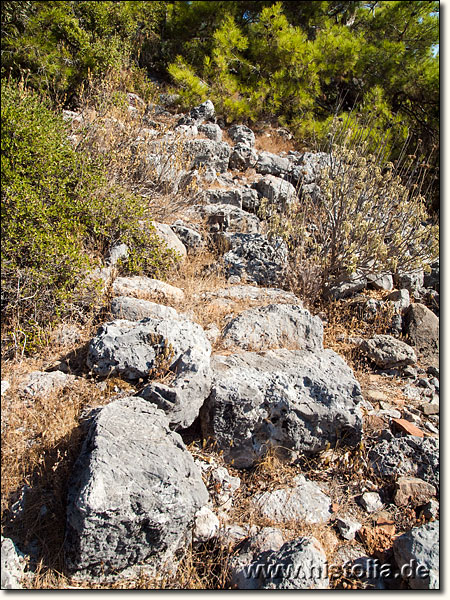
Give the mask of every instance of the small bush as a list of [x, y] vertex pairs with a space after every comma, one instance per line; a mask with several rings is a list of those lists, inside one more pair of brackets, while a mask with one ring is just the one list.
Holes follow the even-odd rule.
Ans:
[[297, 283], [309, 287], [309, 291], [316, 294], [325, 292], [332, 286], [356, 272], [362, 275], [415, 270], [429, 265], [439, 253], [439, 227], [433, 224], [425, 208], [425, 199], [420, 193], [420, 178], [412, 179], [407, 172], [402, 179], [399, 174], [401, 170], [389, 162], [383, 164], [373, 155], [367, 152], [365, 143], [354, 144], [354, 132], [350, 131], [342, 146], [332, 145], [329, 154], [329, 164], [321, 172], [316, 182], [321, 190], [303, 194], [301, 201], [291, 206], [282, 214], [266, 206], [264, 211], [270, 215], [270, 228], [272, 234], [284, 236], [290, 248], [291, 263], [294, 267]]
[[6, 347], [13, 345], [29, 351], [38, 341], [43, 329], [61, 316], [85, 310], [96, 294], [86, 277], [110, 246], [119, 241], [127, 243], [130, 248], [130, 260], [122, 268], [127, 271], [161, 275], [173, 259], [173, 254], [163, 247], [151, 228], [143, 229], [140, 222], [146, 216], [143, 202], [131, 194], [109, 184], [103, 174], [102, 164], [91, 155], [75, 151], [68, 139], [65, 125], [61, 116], [54, 113], [42, 98], [18, 85], [4, 81], [1, 94], [2, 104], [2, 209], [2, 306], [3, 326], [7, 330]]

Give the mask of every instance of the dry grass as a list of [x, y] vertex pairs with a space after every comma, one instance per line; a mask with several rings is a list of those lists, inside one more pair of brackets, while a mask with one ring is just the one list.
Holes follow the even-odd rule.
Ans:
[[255, 146], [256, 150], [269, 152], [275, 154], [287, 153], [296, 150], [294, 139], [289, 139], [275, 129], [269, 128], [255, 135]]

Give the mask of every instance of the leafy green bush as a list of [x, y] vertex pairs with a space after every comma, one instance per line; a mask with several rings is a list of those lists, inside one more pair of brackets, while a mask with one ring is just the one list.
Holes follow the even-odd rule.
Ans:
[[2, 174], [2, 302], [3, 324], [9, 333], [9, 340], [31, 350], [39, 332], [61, 316], [84, 310], [96, 293], [85, 277], [110, 246], [119, 241], [127, 243], [131, 250], [129, 264], [122, 265], [125, 272], [141, 272], [160, 276], [173, 260], [174, 254], [163, 247], [151, 228], [144, 231], [140, 222], [145, 216], [145, 208], [139, 199], [124, 191], [110, 186], [103, 175], [101, 163], [90, 155], [75, 151], [68, 139], [65, 125], [61, 116], [54, 113], [40, 96], [14, 83], [3, 81], [1, 94], [2, 106], [1, 170]]
[[266, 206], [262, 208], [270, 217], [271, 234], [283, 236], [288, 243], [294, 279], [303, 286], [315, 279], [316, 285], [315, 293], [323, 293], [353, 273], [364, 275], [413, 271], [417, 268], [426, 268], [439, 254], [439, 227], [433, 223], [426, 211], [425, 199], [421, 194], [420, 186], [421, 176], [412, 169], [409, 173], [410, 177], [400, 177], [403, 165], [395, 167], [392, 162], [385, 162], [368, 152], [366, 142], [354, 143], [355, 132], [349, 130], [342, 145], [332, 145], [329, 152], [327, 165], [322, 170], [316, 181], [320, 191], [316, 189], [303, 194], [301, 201], [287, 208], [285, 213], [279, 213]]

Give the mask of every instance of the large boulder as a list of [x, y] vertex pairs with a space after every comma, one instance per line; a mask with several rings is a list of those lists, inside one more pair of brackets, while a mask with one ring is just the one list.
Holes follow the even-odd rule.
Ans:
[[159, 573], [174, 557], [175, 552], [189, 539], [196, 512], [208, 501], [208, 493], [192, 457], [179, 435], [171, 431], [166, 416], [158, 409], [141, 398], [127, 397], [96, 410], [91, 418], [88, 433], [73, 471], [69, 486], [65, 548], [66, 563], [69, 570], [81, 577], [106, 575], [145, 563]]
[[438, 490], [439, 486], [439, 440], [435, 438], [421, 438], [414, 436], [406, 436], [395, 438], [390, 441], [383, 440], [374, 446], [369, 453], [369, 457], [373, 470], [377, 475], [390, 481], [401, 476], [412, 476], [417, 477], [431, 484]]
[[416, 350], [421, 357], [437, 367], [439, 363], [439, 318], [429, 309], [425, 305], [418, 303], [414, 303], [409, 306], [404, 315], [404, 332], [408, 337], [409, 342], [413, 345]]
[[200, 166], [209, 167], [213, 168], [218, 172], [224, 173], [228, 169], [229, 159], [231, 151], [230, 146], [225, 142], [218, 142], [207, 139], [194, 139], [184, 141], [184, 152], [192, 158], [192, 163], [191, 168], [196, 168]]
[[379, 367], [384, 369], [394, 367], [399, 367], [416, 364], [417, 357], [413, 349], [407, 344], [389, 335], [385, 335], [379, 334], [370, 339], [363, 341], [360, 346], [361, 351], [367, 355], [369, 359], [373, 361]]
[[290, 183], [282, 178], [271, 175], [267, 175], [259, 180], [256, 185], [256, 188], [261, 195], [272, 203], [279, 206], [280, 209], [292, 204], [297, 198], [296, 188]]
[[279, 238], [270, 241], [266, 236], [261, 234], [241, 233], [228, 234], [224, 233], [224, 246], [230, 249], [224, 254], [223, 259], [227, 276], [237, 276], [251, 283], [266, 285], [275, 284], [280, 281], [287, 265], [287, 247], [284, 241]]
[[305, 309], [298, 305], [286, 304], [271, 304], [264, 307], [252, 308], [243, 312], [231, 321], [226, 327], [223, 334], [223, 342], [225, 347], [238, 347], [248, 350], [255, 350], [268, 349], [280, 347], [294, 349], [323, 350], [323, 325], [320, 317], [314, 317]]
[[90, 342], [87, 363], [94, 373], [99, 376], [118, 375], [132, 380], [150, 377], [163, 369], [171, 379], [168, 383], [151, 382], [140, 392], [144, 398], [154, 403], [168, 414], [171, 424], [183, 427], [189, 426], [197, 416], [200, 408], [210, 389], [210, 362], [211, 346], [202, 328], [198, 325], [186, 319], [161, 319], [149, 317], [137, 322], [118, 320], [107, 323], [101, 326], [97, 334]]
[[412, 589], [417, 590], [440, 589], [439, 580], [439, 558], [440, 554], [439, 537], [439, 521], [436, 521], [414, 528], [410, 531], [396, 538], [393, 545], [394, 555], [397, 564]]
[[212, 362], [214, 374], [211, 392], [201, 411], [201, 423], [204, 436], [215, 440], [218, 449], [223, 451], [224, 459], [238, 468], [250, 467], [263, 457], [270, 448], [274, 448], [283, 458], [292, 459], [303, 453], [312, 454], [326, 448], [328, 444], [334, 445], [339, 439], [350, 445], [358, 444], [361, 438], [362, 420], [359, 404], [362, 399], [360, 387], [348, 365], [337, 354], [330, 350], [313, 352], [304, 351], [275, 350], [255, 353], [249, 352], [227, 356], [214, 356]]
[[192, 228], [185, 225], [181, 220], [177, 220], [171, 227], [174, 232], [181, 240], [185, 246], [188, 252], [194, 252], [199, 251], [205, 247], [205, 243], [202, 236], [199, 232]]

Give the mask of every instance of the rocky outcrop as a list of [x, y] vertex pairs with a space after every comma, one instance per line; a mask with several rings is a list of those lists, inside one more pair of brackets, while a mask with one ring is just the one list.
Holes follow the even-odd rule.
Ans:
[[141, 392], [142, 397], [154, 403], [168, 414], [171, 424], [187, 427], [194, 421], [204, 400], [210, 392], [210, 362], [211, 346], [202, 328], [198, 325], [186, 319], [158, 319], [150, 317], [137, 322], [118, 320], [104, 324], [90, 343], [87, 361], [88, 366], [99, 376], [118, 375], [134, 380], [141, 378], [147, 378], [163, 368], [171, 379], [170, 383], [151, 382]]
[[305, 309], [297, 305], [281, 304], [272, 304], [264, 307], [253, 308], [243, 312], [231, 321], [226, 327], [223, 334], [223, 343], [225, 347], [236, 347], [254, 351], [264, 349], [282, 348], [316, 350], [323, 350], [323, 324], [319, 317], [314, 317]]
[[1, 536], [1, 590], [18, 590], [22, 589], [21, 580], [24, 575], [24, 568], [20, 558], [21, 556], [12, 540]]
[[271, 447], [282, 455], [292, 458], [302, 453], [310, 454], [322, 450], [329, 444], [335, 444], [339, 439], [348, 444], [357, 444], [361, 437], [362, 420], [359, 403], [362, 399], [360, 388], [351, 370], [341, 358], [331, 350], [313, 352], [302, 351], [277, 350], [258, 354], [249, 352], [228, 356], [215, 356], [212, 361], [214, 375], [211, 393], [201, 412], [203, 435], [215, 440], [226, 461], [239, 468], [253, 466]]
[[159, 409], [140, 398], [129, 397], [114, 402], [94, 412], [90, 420], [89, 430], [73, 472], [69, 487], [65, 547], [66, 562], [68, 569], [79, 577], [105, 575], [139, 565], [147, 565], [154, 571], [159, 572], [170, 565], [176, 552], [190, 537], [195, 515], [208, 500], [208, 493], [192, 458], [178, 434], [171, 432], [167, 418]]

